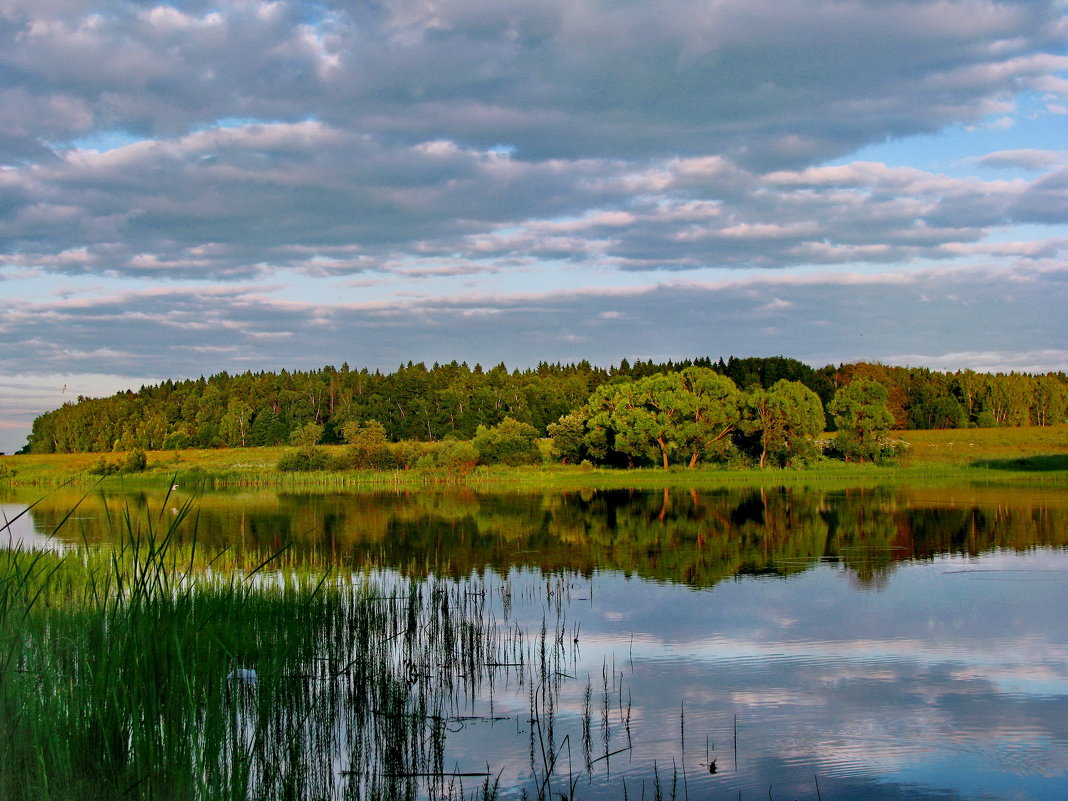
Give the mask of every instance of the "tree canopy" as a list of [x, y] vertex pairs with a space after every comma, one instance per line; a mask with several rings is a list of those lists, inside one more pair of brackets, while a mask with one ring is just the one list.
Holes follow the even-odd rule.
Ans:
[[[861, 378], [883, 385], [894, 428], [914, 427], [1052, 425], [1064, 420], [1068, 406], [1068, 376], [1061, 372], [1037, 376], [1023, 374], [943, 373], [928, 370], [863, 363], [815, 368], [793, 359], [777, 357], [620, 362], [617, 366], [542, 363], [524, 370], [457, 363], [427, 365], [409, 362], [390, 373], [334, 366], [308, 371], [226, 373], [180, 381], [171, 380], [102, 398], [79, 398], [36, 418], [24, 451], [36, 453], [265, 446], [288, 444], [292, 433], [310, 423], [322, 426], [321, 443], [342, 443], [346, 425], [379, 422], [389, 442], [473, 439], [479, 426], [491, 428], [509, 418], [533, 427], [541, 436], [571, 413], [599, 414], [598, 431], [588, 431], [560, 457], [577, 461], [604, 452], [613, 464], [636, 460], [677, 463], [728, 458], [734, 440], [742, 441], [732, 411], [740, 395], [756, 388], [768, 391], [781, 380], [803, 385], [827, 407], [837, 391]], [[603, 407], [615, 390], [597, 398], [600, 388], [636, 385], [612, 410]], [[824, 424], [834, 427], [833, 414]]]

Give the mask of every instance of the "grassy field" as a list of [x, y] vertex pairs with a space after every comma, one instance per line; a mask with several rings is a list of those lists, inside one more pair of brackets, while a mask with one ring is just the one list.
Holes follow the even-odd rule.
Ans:
[[[705, 486], [768, 483], [864, 483], [954, 481], [959, 482], [1068, 484], [1068, 426], [909, 431], [893, 433], [910, 444], [909, 454], [896, 465], [882, 466], [829, 461], [801, 469], [671, 469], [612, 470], [550, 464], [521, 468], [482, 467], [463, 477], [426, 471], [365, 471], [282, 473], [274, 468], [288, 447], [151, 452], [145, 473], [113, 476], [102, 480], [112, 484], [159, 486], [178, 477], [182, 482], [205, 481], [211, 486], [356, 487], [408, 488], [461, 481], [474, 486], [591, 487], [622, 487]], [[56, 486], [63, 483], [90, 484], [101, 480], [88, 472], [101, 459], [100, 453], [21, 455], [0, 457], [0, 486]], [[121, 461], [123, 454], [106, 454], [108, 461]], [[327, 452], [343, 446], [322, 446]]]

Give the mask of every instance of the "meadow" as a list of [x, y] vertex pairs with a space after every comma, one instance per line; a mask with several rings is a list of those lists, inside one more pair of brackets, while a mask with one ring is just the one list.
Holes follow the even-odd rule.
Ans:
[[[895, 464], [846, 463], [828, 460], [797, 469], [718, 468], [621, 470], [549, 463], [526, 467], [481, 466], [463, 475], [430, 470], [363, 470], [300, 472], [277, 471], [278, 460], [293, 448], [281, 447], [156, 451], [148, 453], [148, 467], [143, 473], [111, 476], [103, 479], [90, 473], [102, 455], [88, 453], [0, 456], [0, 487], [52, 487], [67, 483], [164, 486], [177, 477], [184, 482], [204, 482], [209, 489], [236, 486], [411, 488], [446, 482], [485, 486], [509, 486], [553, 488], [586, 487], [594, 488], [733, 485], [737, 484], [834, 482], [861, 483], [969, 482], [1047, 484], [1068, 482], [1068, 424], [1055, 426], [896, 431], [893, 436], [908, 443], [908, 453]], [[341, 452], [345, 446], [318, 446], [328, 453]], [[122, 461], [123, 453], [105, 455], [111, 461]]]

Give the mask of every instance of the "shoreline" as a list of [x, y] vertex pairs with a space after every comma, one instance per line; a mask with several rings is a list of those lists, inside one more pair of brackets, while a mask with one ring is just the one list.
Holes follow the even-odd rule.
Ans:
[[[206, 490], [236, 487], [318, 488], [328, 490], [410, 490], [438, 486], [462, 486], [477, 489], [533, 489], [704, 488], [771, 485], [868, 486], [891, 484], [962, 484], [1068, 486], [1068, 425], [1042, 427], [895, 431], [892, 436], [910, 443], [909, 455], [893, 465], [825, 461], [799, 468], [706, 467], [661, 469], [657, 468], [618, 469], [551, 463], [523, 467], [481, 466], [461, 475], [432, 470], [386, 470], [278, 472], [276, 463], [290, 448], [282, 447], [148, 452], [148, 466], [145, 472], [101, 477], [88, 472], [102, 457], [121, 460], [122, 453], [27, 454], [0, 457], [0, 490], [30, 487], [38, 489], [66, 485], [81, 487], [168, 487], [174, 484], [201, 484]], [[344, 450], [344, 445], [322, 445], [327, 452]]]

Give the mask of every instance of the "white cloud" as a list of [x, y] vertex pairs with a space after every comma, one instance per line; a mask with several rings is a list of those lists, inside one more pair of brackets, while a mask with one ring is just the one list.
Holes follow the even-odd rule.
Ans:
[[[612, 361], [648, 341], [648, 352], [669, 353], [684, 339], [697, 351], [782, 352], [784, 343], [813, 358], [872, 358], [895, 354], [983, 353], [989, 324], [1002, 328], [1006, 353], [1038, 353], [1065, 333], [1049, 300], [1062, 297], [1068, 182], [1063, 151], [1020, 138], [1063, 111], [1068, 83], [1064, 3], [917, 0], [875, 4], [862, 0], [673, 0], [605, 5], [601, 0], [389, 0], [374, 4], [308, 3], [301, 0], [104, 4], [91, 0], [4, 0], [0, 12], [0, 269], [6, 303], [0, 314], [3, 370], [73, 370], [77, 353], [104, 373], [125, 374], [151, 352], [162, 373], [253, 364], [269, 369], [316, 352], [386, 366], [447, 347], [482, 361], [583, 357]], [[976, 160], [954, 156], [980, 178], [911, 161], [848, 160], [859, 148], [947, 130], [987, 143]], [[1029, 327], [1004, 315], [1020, 303], [999, 295], [1007, 284], [1052, 317], [1028, 313]], [[331, 328], [363, 350], [351, 355], [321, 337]], [[992, 167], [1033, 171], [1027, 178], [999, 180]], [[747, 327], [772, 312], [778, 332]], [[740, 283], [708, 281], [730, 270]], [[972, 305], [945, 304], [949, 293]], [[526, 340], [500, 327], [505, 318]]]

